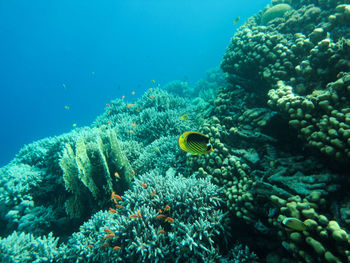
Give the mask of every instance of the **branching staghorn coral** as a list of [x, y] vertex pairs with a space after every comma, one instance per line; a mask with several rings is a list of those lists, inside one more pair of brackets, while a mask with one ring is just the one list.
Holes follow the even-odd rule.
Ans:
[[13, 232], [11, 235], [5, 238], [0, 238], [0, 262], [15, 263], [15, 262], [28, 263], [53, 262], [58, 254], [58, 238], [54, 238], [51, 232], [48, 236], [36, 237], [31, 234]]
[[220, 208], [221, 201], [219, 189], [207, 179], [184, 178], [180, 175], [175, 176], [175, 171], [170, 169], [164, 177], [155, 170], [149, 173], [142, 175], [139, 179], [135, 179], [133, 188], [127, 191], [122, 197], [123, 201], [118, 202], [119, 207], [117, 213], [105, 212], [99, 212], [80, 228], [80, 232], [74, 234], [68, 243], [64, 262], [130, 262], [181, 262], [185, 260], [200, 260], [221, 259], [220, 255], [214, 244], [214, 240], [224, 231], [225, 224], [224, 215]]

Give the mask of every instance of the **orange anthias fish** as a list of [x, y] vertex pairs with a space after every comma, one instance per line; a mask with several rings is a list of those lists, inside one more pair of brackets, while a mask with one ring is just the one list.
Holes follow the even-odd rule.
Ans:
[[134, 95], [135, 95], [135, 91], [132, 91], [131, 94]]
[[174, 222], [174, 219], [170, 217], [167, 217], [165, 220], [165, 222], [172, 223]]
[[156, 219], [162, 219], [166, 217], [164, 214], [160, 214], [156, 216]]
[[110, 104], [107, 103], [106, 106], [109, 107], [110, 107]]
[[136, 111], [140, 111], [142, 108], [143, 107], [139, 107]]
[[150, 195], [150, 197], [154, 197], [156, 193], [156, 189], [155, 191], [154, 189]]
[[120, 179], [120, 176], [118, 172], [114, 172], [116, 173], [114, 174], [116, 178]]
[[116, 234], [112, 233], [107, 235], [103, 238], [106, 239], [107, 239], [115, 237], [115, 235]]
[[141, 217], [137, 214], [133, 214], [128, 217], [130, 218], [137, 218]]
[[111, 208], [109, 208], [109, 212], [112, 213], [117, 213], [117, 211], [115, 209]]
[[164, 207], [164, 211], [170, 211], [170, 207], [171, 206], [167, 205]]
[[136, 123], [132, 123], [132, 126], [135, 127], [137, 126]]
[[122, 248], [119, 246], [115, 246], [114, 245], [113, 250], [120, 250]]
[[150, 95], [149, 98], [154, 99], [155, 97], [156, 96]]
[[165, 234], [166, 232], [165, 231], [161, 229], [161, 230], [158, 231], [159, 234]]
[[113, 233], [115, 232], [111, 230], [106, 228], [106, 229], [103, 230], [107, 233]]
[[123, 95], [122, 98], [122, 100], [126, 97]]
[[135, 104], [128, 104], [127, 103], [126, 108], [129, 108], [135, 106]]
[[147, 188], [148, 185], [146, 183], [142, 183], [141, 185], [143, 188]]
[[132, 130], [130, 130], [129, 133], [132, 134], [135, 132]]
[[122, 197], [116, 194], [114, 193], [116, 192], [112, 192], [111, 199], [112, 201], [114, 198], [120, 201], [122, 201]]

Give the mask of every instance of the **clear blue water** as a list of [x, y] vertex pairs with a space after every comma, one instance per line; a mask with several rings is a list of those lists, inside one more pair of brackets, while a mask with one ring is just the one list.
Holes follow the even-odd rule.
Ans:
[[[266, 0], [247, 0], [243, 1], [227, 0], [184, 1], [148, 0], [80, 1], [64, 0], [56, 1], [39, 0], [35, 1], [0, 1], [0, 85], [1, 89], [0, 114], [1, 127], [0, 134], [0, 166], [9, 162], [23, 145], [44, 137], [57, 135], [71, 130], [73, 122], [80, 126], [89, 125], [103, 110], [107, 102], [123, 95], [130, 101], [139, 96], [150, 87], [153, 79], [162, 85], [172, 80], [185, 79], [192, 83], [205, 76], [207, 70], [218, 65], [233, 33], [248, 17], [256, 13], [270, 2]], [[234, 27], [233, 22], [238, 15], [242, 18]], [[133, 90], [135, 95], [130, 95]], [[69, 105], [69, 110], [64, 108]]]

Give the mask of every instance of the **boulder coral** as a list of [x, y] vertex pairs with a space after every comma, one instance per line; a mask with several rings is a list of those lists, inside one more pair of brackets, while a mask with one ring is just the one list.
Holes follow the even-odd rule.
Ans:
[[[236, 32], [224, 55], [221, 65], [222, 69], [228, 73], [228, 80], [233, 84], [238, 84], [266, 101], [259, 101], [266, 104], [268, 102], [271, 107], [289, 118], [290, 127], [295, 129], [300, 137], [307, 141], [308, 145], [317, 149], [322, 153], [338, 162], [345, 163], [350, 160], [348, 133], [349, 126], [347, 114], [349, 110], [347, 103], [350, 98], [348, 88], [350, 65], [350, 32], [347, 26], [349, 19], [349, 5], [341, 1], [293, 1], [287, 1], [291, 8], [284, 15], [274, 19], [269, 15], [273, 10], [288, 6], [280, 1], [274, 1], [273, 6], [267, 9], [264, 13], [260, 12], [251, 18]], [[248, 81], [242, 82], [241, 78]]]
[[270, 21], [274, 19], [279, 17], [283, 17], [284, 13], [292, 9], [292, 8], [290, 5], [286, 4], [279, 4], [272, 6], [273, 7], [267, 9], [262, 16], [261, 20], [261, 24], [264, 25], [265, 25]]

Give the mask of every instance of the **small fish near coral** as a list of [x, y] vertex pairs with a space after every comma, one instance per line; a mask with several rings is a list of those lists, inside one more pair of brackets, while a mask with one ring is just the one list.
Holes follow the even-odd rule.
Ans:
[[213, 148], [211, 144], [208, 136], [198, 132], [192, 131], [188, 131], [179, 136], [178, 141], [179, 146], [183, 151], [191, 153], [195, 155], [200, 154], [206, 154], [212, 152], [213, 152]]
[[180, 120], [186, 120], [188, 118], [188, 114], [183, 114], [180, 118]]
[[239, 22], [240, 18], [239, 16], [233, 21], [233, 25], [235, 25]]
[[303, 231], [307, 229], [307, 226], [300, 220], [296, 218], [292, 218], [288, 217], [281, 221], [282, 226], [288, 229], [296, 231]]

